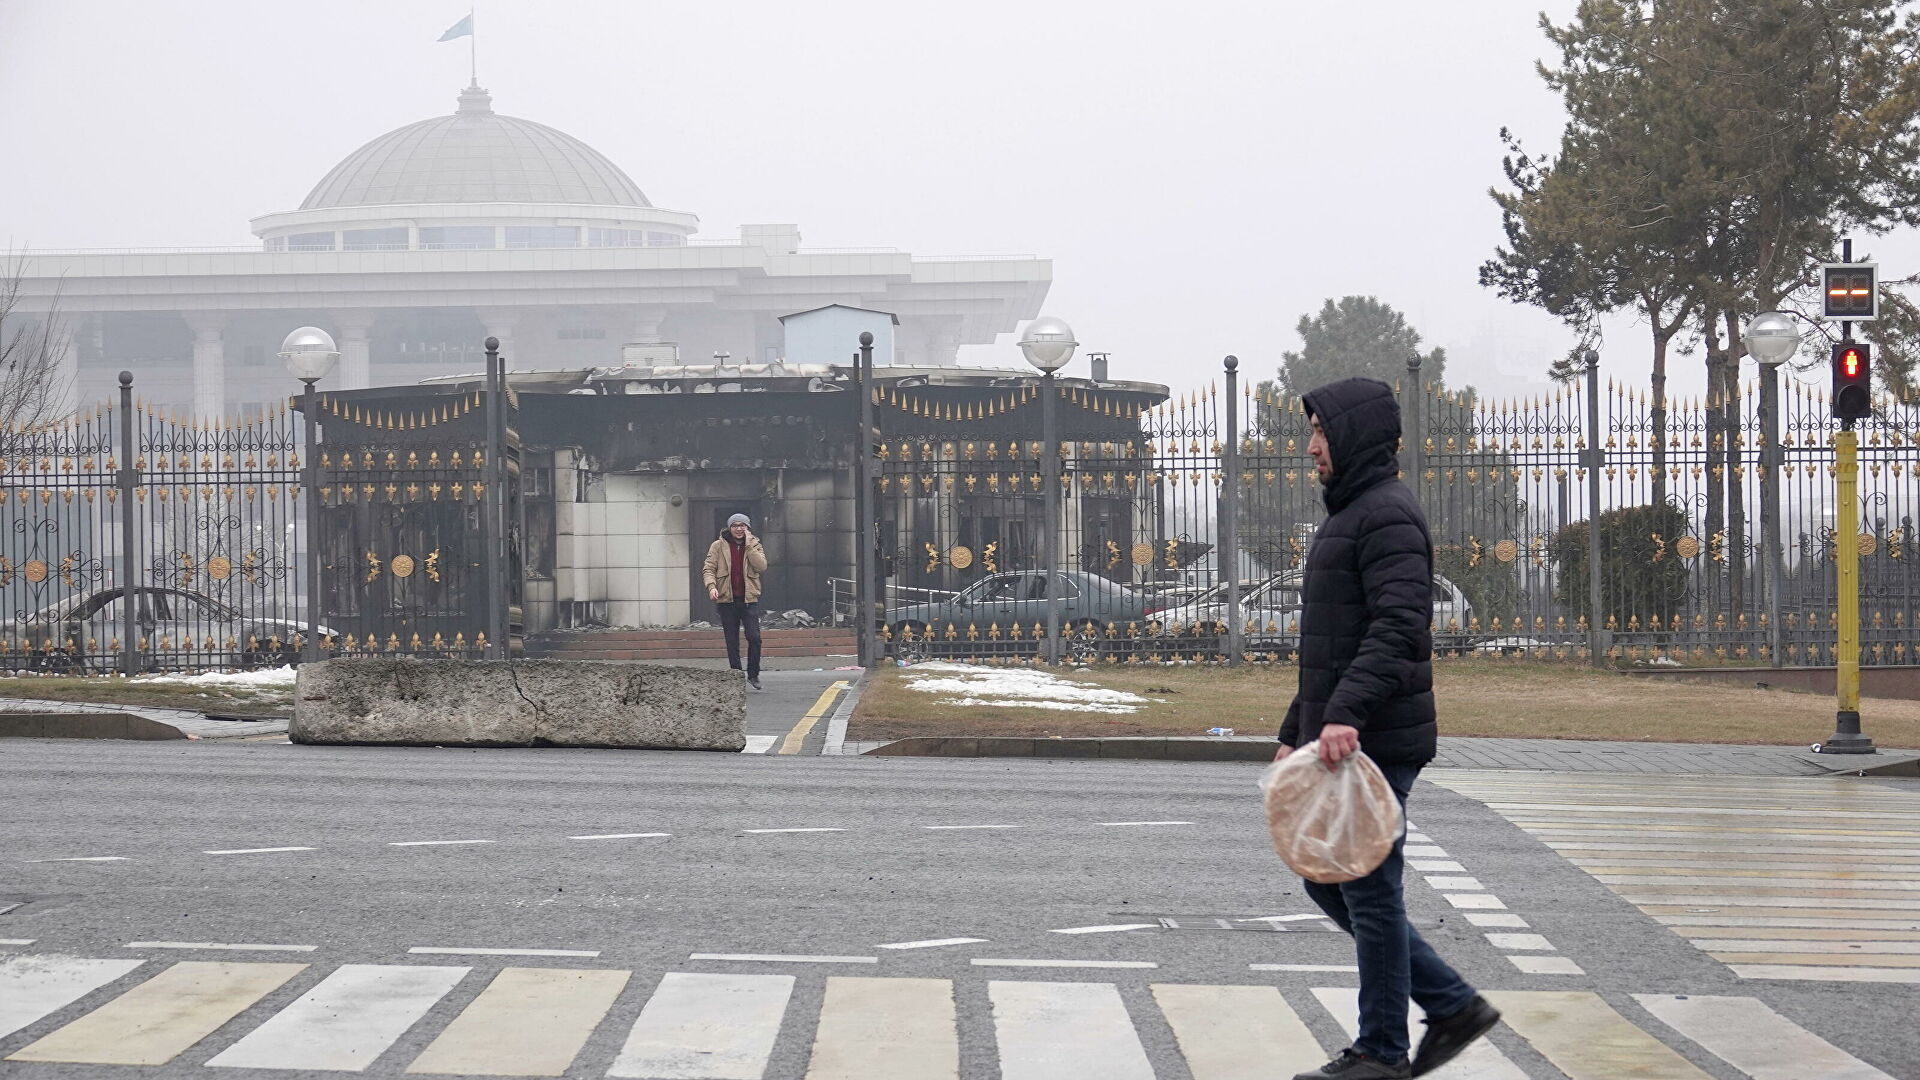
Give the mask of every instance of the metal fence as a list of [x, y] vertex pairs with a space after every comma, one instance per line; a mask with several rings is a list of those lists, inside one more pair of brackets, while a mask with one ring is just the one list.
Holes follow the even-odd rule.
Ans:
[[[1832, 440], [1836, 428], [1823, 393], [1791, 383], [1773, 399], [1758, 383], [1719, 398], [1675, 400], [1656, 410], [1646, 391], [1601, 380], [1598, 370], [1550, 394], [1507, 400], [1445, 390], [1411, 367], [1397, 389], [1403, 408], [1402, 470], [1427, 511], [1435, 548], [1435, 645], [1442, 655], [1484, 653], [1646, 664], [1832, 664], [1837, 621]], [[1064, 651], [1084, 660], [1219, 660], [1237, 647], [1243, 659], [1285, 659], [1297, 638], [1299, 572], [1323, 510], [1300, 400], [1236, 382], [1229, 371], [1224, 392], [1211, 386], [1134, 414], [1103, 409], [1092, 392], [1063, 389], [1061, 458], [1063, 590], [1082, 593], [1096, 585], [1078, 574], [1124, 584], [1123, 596], [1067, 613]], [[1041, 649], [1040, 583], [1026, 586], [1024, 606], [983, 600], [1022, 587], [1008, 577], [1044, 582], [1037, 541], [1044, 528], [1037, 441], [970, 438], [968, 430], [893, 415], [876, 466], [879, 528], [892, 584], [960, 594], [961, 603], [889, 603], [883, 633], [897, 653], [967, 657], [1030, 656]], [[1862, 659], [1864, 665], [1919, 663], [1920, 580], [1914, 523], [1920, 502], [1920, 401], [1881, 400], [1860, 429]], [[1247, 598], [1231, 610], [1223, 593], [1233, 577]]]

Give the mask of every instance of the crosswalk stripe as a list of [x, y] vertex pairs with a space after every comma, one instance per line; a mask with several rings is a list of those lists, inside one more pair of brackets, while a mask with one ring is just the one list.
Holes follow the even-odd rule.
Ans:
[[13, 1034], [133, 971], [145, 961], [134, 959], [90, 959], [56, 955], [10, 955], [0, 961], [0, 1039]]
[[9, 1060], [95, 1064], [154, 1065], [167, 1063], [300, 972], [307, 965], [186, 961], [177, 963], [112, 1000], [10, 1056]]
[[1508, 991], [1483, 994], [1502, 1012], [1504, 1021], [1571, 1080], [1711, 1080], [1710, 1076], [1620, 1014], [1594, 993], [1579, 991]]
[[[1527, 1074], [1492, 1043], [1483, 1038], [1469, 1045], [1452, 1061], [1429, 1074], [1437, 1080], [1528, 1080]], [[1315, 988], [1312, 993], [1322, 1006], [1335, 1018], [1350, 1039], [1357, 1037], [1359, 1026], [1357, 992], [1350, 988]], [[1410, 1009], [1409, 1022], [1410, 1047], [1417, 1048], [1422, 1028], [1414, 1019]]]
[[1765, 952], [1858, 955], [1920, 955], [1920, 942], [1862, 941], [1858, 935], [1851, 935], [1839, 940], [1825, 940], [1749, 938], [1722, 938], [1689, 934], [1689, 939], [1701, 949], [1719, 952]]
[[988, 990], [1000, 1056], [1002, 1080], [1154, 1080], [1155, 1074], [1117, 988], [1113, 984], [989, 981]]
[[1635, 994], [1634, 999], [1657, 1018], [1756, 1080], [1806, 1080], [1809, 1076], [1827, 1080], [1894, 1080], [1882, 1071], [1856, 1059], [1790, 1021], [1764, 1003], [1750, 997], [1687, 996]]
[[1920, 985], [1920, 970], [1894, 968], [1848, 967], [1789, 964], [1757, 964], [1735, 963], [1728, 966], [1740, 978], [1755, 980], [1795, 980], [1841, 982], [1870, 982]]
[[206, 1062], [209, 1066], [357, 1071], [369, 1066], [472, 970], [464, 967], [345, 964], [226, 1050]]
[[608, 1076], [656, 1080], [760, 1080], [770, 1059], [795, 981], [792, 975], [699, 974], [668, 972], [641, 1012]]
[[835, 977], [827, 980], [806, 1080], [958, 1080], [959, 1054], [952, 982], [946, 979]]
[[503, 968], [494, 979], [408, 1067], [406, 1072], [501, 1076], [562, 1076], [626, 985], [631, 973], [623, 970], [528, 968]]
[[1274, 986], [1155, 984], [1150, 988], [1161, 1012], [1168, 1022], [1194, 1080], [1263, 1080], [1313, 1068], [1325, 1060], [1325, 1051]]

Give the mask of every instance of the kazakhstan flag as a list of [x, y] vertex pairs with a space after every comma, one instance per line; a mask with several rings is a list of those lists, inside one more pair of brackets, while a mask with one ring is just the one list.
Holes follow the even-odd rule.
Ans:
[[460, 20], [444, 32], [437, 41], [443, 42], [473, 35], [473, 14], [469, 12], [469, 15]]

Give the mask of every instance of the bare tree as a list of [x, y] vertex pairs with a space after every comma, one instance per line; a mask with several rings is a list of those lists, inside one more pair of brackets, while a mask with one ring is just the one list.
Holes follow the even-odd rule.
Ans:
[[58, 293], [52, 298], [45, 313], [22, 311], [20, 307], [26, 260], [21, 255], [0, 266], [0, 431], [15, 430], [55, 420], [63, 413], [71, 382], [62, 365]]

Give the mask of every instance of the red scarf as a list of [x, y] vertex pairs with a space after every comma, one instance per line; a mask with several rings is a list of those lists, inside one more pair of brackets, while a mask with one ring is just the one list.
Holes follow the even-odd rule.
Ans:
[[737, 603], [747, 602], [744, 563], [745, 540], [735, 540], [729, 532], [728, 540], [731, 568], [730, 573], [732, 600]]

